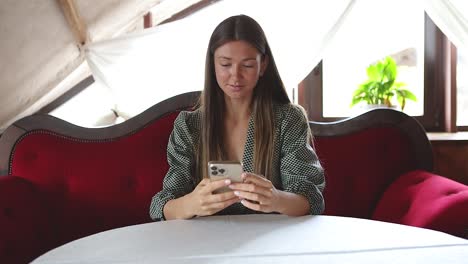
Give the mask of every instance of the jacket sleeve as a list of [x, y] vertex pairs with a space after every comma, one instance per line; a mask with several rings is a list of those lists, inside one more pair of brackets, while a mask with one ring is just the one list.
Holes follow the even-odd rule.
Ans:
[[292, 105], [281, 122], [281, 135], [282, 139], [280, 159], [280, 167], [282, 184], [285, 191], [297, 194], [302, 195], [308, 199], [310, 206], [310, 214], [319, 214], [323, 213], [325, 207], [323, 193], [325, 186], [325, 182], [324, 171], [313, 148], [310, 146], [311, 140], [309, 136], [310, 130], [304, 111], [297, 106]]
[[174, 127], [169, 139], [167, 150], [167, 158], [169, 166], [169, 169], [163, 181], [163, 185], [162, 190], [155, 195], [152, 199], [150, 207], [150, 217], [155, 221], [165, 220], [163, 212], [163, 209], [165, 205], [169, 200], [178, 198], [189, 193], [195, 188], [195, 184], [191, 174], [191, 168], [194, 156], [193, 153], [194, 143], [191, 132], [189, 128], [190, 122], [188, 122], [188, 112], [182, 111], [176, 119], [174, 123]]

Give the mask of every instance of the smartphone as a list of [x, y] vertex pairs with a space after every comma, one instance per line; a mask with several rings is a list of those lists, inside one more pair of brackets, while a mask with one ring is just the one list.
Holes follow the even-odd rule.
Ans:
[[[208, 161], [208, 173], [211, 180], [220, 180], [229, 179], [233, 182], [242, 182], [241, 175], [243, 172], [243, 167], [241, 162], [233, 161]], [[224, 192], [232, 190], [227, 187], [222, 187], [213, 193], [219, 193]]]

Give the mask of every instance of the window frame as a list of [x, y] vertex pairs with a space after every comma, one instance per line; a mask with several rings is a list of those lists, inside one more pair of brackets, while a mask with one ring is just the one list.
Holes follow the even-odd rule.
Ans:
[[[456, 127], [456, 66], [457, 56], [455, 47], [434, 23], [425, 13], [425, 30], [424, 39], [425, 43], [424, 56], [424, 115], [415, 117], [423, 126], [427, 131], [436, 132], [455, 132], [458, 130], [468, 130], [468, 127]], [[298, 86], [298, 103], [306, 109], [309, 119], [320, 122], [331, 122], [343, 119], [348, 117], [323, 117], [323, 81], [322, 77], [323, 67], [321, 61]]]

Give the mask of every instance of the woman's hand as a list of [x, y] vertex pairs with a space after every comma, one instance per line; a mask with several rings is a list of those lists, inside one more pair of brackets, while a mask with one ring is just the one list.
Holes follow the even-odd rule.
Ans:
[[242, 175], [243, 183], [233, 183], [228, 187], [234, 190], [235, 195], [242, 199], [241, 202], [244, 206], [253, 210], [267, 213], [274, 212], [281, 212], [281, 191], [277, 190], [271, 182], [271, 181], [261, 176], [251, 173], [243, 173]]
[[225, 180], [212, 181], [206, 178], [201, 181], [191, 193], [187, 195], [189, 199], [190, 203], [190, 208], [192, 215], [197, 216], [205, 216], [214, 214], [231, 205], [241, 200], [235, 195], [233, 191], [230, 191], [217, 194], [213, 194], [213, 191], [226, 186], [228, 186], [232, 183], [229, 179]]

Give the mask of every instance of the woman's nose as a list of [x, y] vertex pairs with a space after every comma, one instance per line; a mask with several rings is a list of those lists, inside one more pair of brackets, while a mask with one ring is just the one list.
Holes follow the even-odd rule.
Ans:
[[240, 70], [239, 66], [235, 66], [231, 67], [231, 75], [234, 77], [239, 77], [241, 73]]

